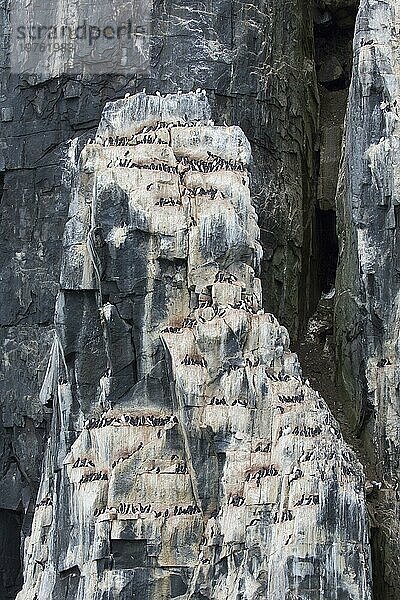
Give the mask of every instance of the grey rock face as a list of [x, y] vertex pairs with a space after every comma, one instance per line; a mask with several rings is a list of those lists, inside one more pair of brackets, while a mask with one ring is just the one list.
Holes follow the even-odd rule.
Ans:
[[377, 597], [397, 599], [400, 587], [398, 564], [399, 550], [399, 500], [397, 491], [399, 479], [399, 344], [399, 224], [398, 87], [399, 60], [398, 45], [398, 4], [394, 1], [375, 2], [367, 0], [361, 3], [354, 43], [354, 69], [348, 109], [344, 152], [338, 195], [340, 254], [336, 311], [337, 349], [343, 387], [353, 408], [353, 421], [369, 449], [377, 479], [384, 484], [373, 496], [375, 545], [377, 555], [376, 574]]
[[342, 439], [338, 426], [321, 397], [302, 378], [296, 355], [290, 352], [288, 331], [261, 308], [259, 229], [249, 190], [250, 145], [240, 128], [213, 125], [209, 106], [203, 93], [151, 97], [143, 93], [106, 105], [95, 139], [84, 146], [77, 159], [68, 220], [64, 234], [61, 281], [55, 316], [56, 332], [41, 396], [42, 404], [53, 405], [53, 417], [32, 530], [25, 546], [25, 584], [17, 600], [118, 599], [284, 599], [320, 600], [328, 598], [370, 599], [370, 563], [362, 468]]
[[[313, 153], [316, 134], [317, 107], [312, 56], [312, 27], [311, 8], [301, 0], [289, 0], [283, 12], [281, 0], [248, 4], [232, 0], [219, 0], [209, 3], [175, 3], [168, 0], [154, 5], [151, 71], [149, 75], [130, 78], [108, 74], [84, 79], [64, 76], [49, 81], [11, 74], [6, 51], [1, 54], [0, 118], [1, 122], [0, 157], [1, 235], [0, 344], [2, 355], [0, 386], [1, 426], [0, 478], [4, 477], [0, 505], [7, 522], [9, 506], [8, 495], [21, 498], [14, 515], [17, 522], [24, 520], [23, 535], [28, 532], [39, 481], [43, 447], [52, 400], [44, 408], [38, 397], [53, 336], [52, 323], [59, 278], [62, 234], [68, 215], [69, 172], [63, 172], [65, 141], [85, 132], [92, 136], [106, 101], [142, 90], [169, 92], [190, 91], [199, 87], [207, 89], [215, 122], [240, 125], [252, 143], [254, 199], [260, 218], [262, 243], [265, 249], [263, 261], [264, 301], [295, 335], [315, 297], [306, 284], [313, 275], [310, 260], [311, 215], [313, 208]], [[6, 42], [10, 3], [0, 4], [0, 32]], [[62, 11], [58, 7], [71, 5], [61, 1], [48, 3], [49, 17], [56, 24]], [[14, 571], [3, 566], [7, 585], [0, 593], [6, 596]], [[8, 558], [0, 548], [0, 570]], [[19, 475], [14, 478], [10, 464], [18, 465]], [[79, 339], [71, 342], [71, 353], [79, 347]]]

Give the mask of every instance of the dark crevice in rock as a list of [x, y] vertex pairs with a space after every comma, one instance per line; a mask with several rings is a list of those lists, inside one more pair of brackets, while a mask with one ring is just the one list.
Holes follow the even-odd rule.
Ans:
[[300, 294], [301, 304], [306, 317], [300, 329], [299, 345], [304, 343], [304, 332], [307, 328], [307, 322], [317, 308], [322, 293], [328, 293], [334, 285], [338, 256], [338, 244], [336, 230], [336, 212], [335, 199], [339, 168], [344, 122], [352, 64], [352, 44], [357, 6], [355, 2], [320, 2], [314, 4], [314, 62], [318, 85], [319, 105], [319, 115], [315, 115], [319, 125], [319, 142], [314, 151], [314, 165], [313, 182], [306, 184], [313, 190], [314, 199], [311, 217], [304, 209], [303, 216], [304, 243], [302, 249], [304, 266], [308, 264], [307, 253], [311, 252], [310, 268], [304, 267], [309, 273], [303, 272], [303, 288]]
[[22, 513], [19, 511], [0, 509], [0, 547], [1, 559], [0, 582], [0, 598], [3, 600], [11, 600], [22, 587], [22, 569], [20, 551], [20, 543], [22, 524]]
[[336, 91], [348, 89], [349, 85], [349, 80], [343, 75], [342, 75], [333, 81], [331, 81], [321, 82], [322, 87], [329, 91]]
[[328, 293], [334, 288], [338, 259], [338, 241], [336, 231], [336, 212], [333, 210], [322, 210], [317, 207], [316, 212], [316, 230], [318, 259], [318, 273], [319, 287], [323, 293]]
[[[295, 347], [300, 359], [304, 374], [327, 401], [333, 413], [341, 425], [342, 432], [347, 442], [356, 451], [368, 474], [372, 477], [376, 475], [370, 454], [359, 437], [361, 431], [356, 431], [349, 423], [348, 413], [349, 409], [342, 393], [336, 384], [335, 343], [333, 332], [333, 316], [335, 297], [335, 283], [339, 249], [337, 232], [335, 199], [337, 186], [344, 124], [352, 65], [352, 49], [355, 21], [358, 5], [357, 1], [321, 1], [315, 3], [313, 15], [314, 21], [315, 65], [317, 75], [320, 104], [319, 123], [319, 146], [316, 150], [314, 168], [316, 201], [313, 222], [311, 244], [313, 256], [312, 264], [313, 268], [308, 281], [308, 289], [303, 295], [315, 299], [314, 304], [310, 303], [309, 319]], [[363, 423], [367, 422], [369, 413], [367, 405]]]
[[319, 144], [315, 151], [314, 170], [314, 189], [316, 200], [312, 223], [312, 231], [309, 243], [312, 249], [312, 271], [308, 280], [308, 289], [303, 295], [315, 299], [310, 304], [309, 320], [305, 325], [296, 347], [302, 363], [304, 373], [324, 395], [341, 423], [345, 426], [345, 417], [340, 418], [335, 407], [340, 396], [334, 382], [335, 376], [334, 362], [335, 352], [333, 336], [333, 318], [334, 290], [338, 257], [338, 239], [336, 229], [336, 207], [335, 200], [338, 177], [344, 122], [352, 64], [352, 43], [358, 2], [334, 2], [321, 0], [314, 3], [313, 15], [314, 23], [314, 56], [320, 104], [319, 109]]
[[384, 562], [384, 557], [382, 552], [384, 541], [380, 528], [375, 526], [370, 529], [371, 552], [373, 580], [373, 594], [374, 600], [380, 600], [385, 589], [385, 597], [391, 598], [387, 594], [387, 586], [383, 576], [385, 571]]
[[[341, 2], [324, 2], [316, 13], [315, 26], [315, 46], [316, 66], [320, 99], [320, 148], [316, 154], [317, 204], [315, 215], [315, 235], [314, 246], [317, 283], [311, 283], [323, 293], [314, 313], [309, 320], [308, 325], [296, 348], [305, 374], [313, 386], [321, 392], [340, 425], [343, 436], [356, 453], [364, 468], [367, 477], [366, 490], [370, 520], [370, 536], [372, 555], [373, 596], [375, 600], [393, 600], [398, 597], [395, 574], [398, 570], [396, 540], [390, 524], [399, 519], [391, 494], [392, 484], [386, 481], [384, 468], [378, 457], [378, 449], [374, 444], [373, 422], [375, 418], [374, 393], [369, 391], [366, 375], [368, 364], [361, 359], [355, 376], [359, 403], [348, 395], [336, 378], [343, 361], [335, 345], [333, 317], [335, 297], [340, 289], [340, 284], [335, 280], [338, 257], [338, 244], [336, 232], [336, 210], [335, 201], [345, 113], [352, 66], [352, 50], [356, 4], [346, 7]], [[379, 347], [379, 341], [385, 333], [379, 306], [370, 308], [370, 319], [375, 345]], [[373, 83], [368, 100], [373, 105], [379, 105], [384, 99], [379, 72], [374, 74]], [[361, 340], [364, 335], [364, 326], [360, 323], [351, 330], [349, 322], [345, 335], [349, 346], [356, 340]], [[375, 299], [379, 293], [375, 272], [366, 275], [367, 294]], [[370, 129], [377, 134], [371, 136], [371, 142], [377, 143], [381, 136], [383, 127], [379, 110]], [[398, 226], [398, 216], [395, 208], [393, 226]], [[381, 359], [381, 369], [387, 364], [387, 360]], [[334, 4], [341, 5], [338, 11], [332, 8]]]

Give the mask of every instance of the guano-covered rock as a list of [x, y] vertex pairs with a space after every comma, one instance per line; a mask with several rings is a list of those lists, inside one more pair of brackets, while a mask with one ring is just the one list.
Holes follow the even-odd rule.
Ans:
[[303, 379], [296, 354], [290, 352], [288, 331], [261, 308], [259, 229], [249, 190], [250, 145], [239, 127], [214, 126], [206, 96], [202, 92], [154, 97], [142, 93], [106, 105], [96, 136], [76, 153], [69, 216], [64, 234], [61, 279], [55, 315], [55, 335], [41, 397], [41, 405], [53, 408], [53, 415], [31, 534], [25, 544], [25, 584], [17, 600], [165, 600], [170, 599], [205, 600], [275, 600], [370, 599], [370, 559], [362, 467], [344, 440], [323, 398]]

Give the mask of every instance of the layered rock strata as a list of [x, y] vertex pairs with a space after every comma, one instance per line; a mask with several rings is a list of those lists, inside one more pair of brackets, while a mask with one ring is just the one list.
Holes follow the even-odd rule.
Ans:
[[336, 319], [338, 368], [348, 405], [352, 410], [352, 421], [370, 454], [371, 469], [379, 485], [371, 496], [374, 530], [376, 597], [394, 600], [400, 593], [399, 558], [400, 554], [399, 503], [398, 486], [400, 481], [399, 442], [400, 431], [399, 362], [399, 291], [399, 216], [399, 75], [400, 71], [399, 38], [399, 3], [393, 0], [379, 2], [363, 0], [358, 14], [354, 44], [354, 68], [349, 100], [344, 147], [337, 202], [339, 219], [340, 256], [337, 286]]
[[370, 563], [362, 471], [322, 398], [303, 380], [296, 355], [290, 352], [288, 331], [261, 308], [259, 231], [249, 189], [250, 146], [240, 128], [214, 126], [205, 94], [199, 93], [161, 97], [143, 93], [106, 105], [95, 139], [88, 141], [77, 159], [68, 222], [65, 230], [61, 280], [55, 318], [56, 333], [41, 396], [42, 403], [54, 411], [31, 534], [25, 545], [25, 583], [18, 600], [163, 599], [360, 599], [370, 599]]
[[[0, 433], [4, 441], [0, 447], [0, 596], [14, 598], [13, 588], [18, 587], [18, 553], [11, 558], [6, 548], [18, 546], [22, 527], [22, 540], [28, 532], [38, 486], [49, 415], [38, 400], [52, 338], [52, 320], [60, 267], [61, 239], [68, 212], [68, 197], [63, 176], [64, 144], [69, 139], [85, 133], [92, 136], [106, 102], [143, 89], [155, 94], [157, 89], [164, 93], [207, 89], [215, 122], [240, 125], [252, 143], [254, 162], [254, 199], [260, 218], [262, 244], [265, 249], [263, 267], [265, 278], [264, 298], [274, 312], [289, 328], [293, 338], [307, 317], [318, 291], [310, 291], [317, 268], [311, 262], [314, 195], [313, 170], [318, 106], [314, 74], [311, 6], [302, 0], [288, 0], [282, 10], [282, 0], [258, 0], [248, 4], [234, 0], [214, 0], [210, 2], [154, 2], [152, 11], [151, 66], [149, 72], [133, 77], [110, 73], [109, 53], [105, 53], [105, 67], [102, 75], [66, 74], [51, 79], [29, 74], [10, 72], [8, 48], [11, 11], [20, 10], [21, 19], [17, 24], [28, 31], [34, 22], [24, 0], [0, 3], [0, 36], [3, 42], [0, 58], [0, 187], [1, 209], [0, 234], [0, 341], [1, 354], [0, 399]], [[54, 0], [45, 5], [47, 21], [55, 26], [83, 24], [76, 20], [75, 4], [65, 0]], [[104, 4], [89, 0], [83, 4], [89, 9]], [[121, 0], [106, 4], [125, 6], [130, 3]]]

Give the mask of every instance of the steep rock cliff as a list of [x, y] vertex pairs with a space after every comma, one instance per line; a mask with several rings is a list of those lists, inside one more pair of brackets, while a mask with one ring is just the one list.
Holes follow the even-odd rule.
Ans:
[[336, 308], [336, 329], [339, 373], [353, 422], [369, 453], [371, 468], [382, 487], [372, 495], [376, 590], [377, 598], [398, 598], [400, 588], [399, 569], [399, 497], [397, 492], [399, 480], [399, 435], [400, 431], [399, 398], [399, 182], [399, 109], [398, 104], [400, 61], [398, 44], [400, 8], [398, 2], [365, 0], [360, 5], [354, 42], [354, 67], [348, 107], [344, 151], [337, 199], [339, 220], [340, 252]]
[[311, 600], [331, 598], [362, 600], [370, 599], [370, 561], [362, 468], [343, 440], [337, 424], [321, 397], [303, 380], [296, 355], [290, 352], [288, 331], [261, 308], [259, 228], [250, 199], [248, 167], [251, 159], [250, 146], [239, 127], [214, 126], [204, 93], [163, 96], [140, 94], [106, 105], [96, 136], [78, 153], [68, 220], [64, 233], [61, 287], [56, 308], [54, 341], [40, 401], [54, 409], [32, 531], [25, 545], [25, 584], [17, 600], [80, 599], [236, 599], [277, 598]]
[[[54, 459], [40, 467], [54, 408], [51, 379], [65, 352], [67, 369], [75, 371], [72, 381], [74, 400], [69, 418], [74, 424], [59, 444], [69, 449], [82, 425], [80, 414], [89, 411], [105, 366], [118, 365], [118, 399], [147, 373], [148, 366], [165, 354], [169, 369], [156, 377], [157, 383], [174, 376], [173, 353], [160, 344], [159, 331], [142, 332], [145, 308], [137, 299], [134, 309], [141, 316], [139, 325], [113, 309], [114, 287], [101, 292], [106, 316], [95, 320], [99, 301], [96, 281], [104, 272], [93, 273], [92, 257], [85, 257], [84, 301], [75, 294], [80, 265], [70, 265], [77, 250], [65, 241], [62, 281], [66, 310], [58, 302], [56, 323], [60, 338], [52, 350], [53, 364], [45, 374], [54, 333], [53, 314], [60, 269], [62, 231], [68, 216], [70, 169], [64, 170], [64, 141], [86, 131], [92, 138], [105, 102], [141, 90], [169, 92], [206, 88], [214, 122], [240, 125], [252, 145], [253, 161], [251, 165], [253, 202], [259, 216], [260, 238], [264, 251], [260, 272], [264, 305], [286, 325], [295, 339], [322, 291], [332, 286], [336, 264], [334, 200], [342, 125], [351, 61], [352, 16], [358, 3], [351, 0], [323, 0], [314, 5], [299, 0], [244, 3], [220, 0], [210, 3], [155, 2], [153, 14], [152, 57], [150, 74], [129, 78], [110, 74], [93, 77], [69, 76], [47, 79], [10, 74], [6, 56], [1, 66], [0, 196], [2, 201], [0, 337], [2, 349], [0, 479], [0, 597], [13, 598], [19, 582], [18, 540], [28, 534], [40, 477], [54, 469]], [[323, 335], [316, 331], [306, 367], [319, 389], [327, 389], [333, 407], [336, 402], [349, 413], [342, 420], [342, 432], [354, 426], [366, 450], [365, 465], [375, 484], [368, 483], [376, 599], [393, 600], [399, 596], [398, 420], [397, 215], [396, 196], [398, 7], [395, 1], [361, 3], [354, 46], [354, 65], [338, 198], [340, 247], [339, 275], [336, 284], [336, 334], [340, 391], [333, 389], [328, 375], [334, 360], [325, 371], [318, 355], [332, 352], [324, 341], [331, 338], [330, 299], [322, 302], [309, 328], [323, 324]], [[65, 239], [78, 240], [74, 227], [81, 228], [82, 251], [85, 255], [88, 235], [100, 265], [104, 264], [108, 243], [91, 223], [71, 215]], [[123, 240], [127, 216], [122, 192], [117, 238]], [[114, 323], [114, 338], [104, 346], [104, 319]], [[1, 3], [1, 27], [6, 30], [10, 4]], [[144, 254], [153, 250], [146, 238], [136, 245]], [[76, 570], [62, 574], [72, 591]], [[112, 269], [116, 278], [126, 263], [118, 258]], [[118, 349], [109, 357], [110, 346], [131, 348], [126, 355]], [[313, 56], [313, 19], [315, 26], [316, 61]], [[75, 143], [77, 156], [87, 136]], [[320, 141], [316, 136], [320, 109]], [[48, 7], [55, 12], [62, 1]], [[114, 214], [101, 218], [112, 223]], [[318, 108], [316, 78], [321, 104]], [[37, 573], [28, 579], [37, 582]]]
[[[265, 249], [263, 265], [264, 297], [270, 308], [290, 329], [294, 337], [318, 294], [309, 283], [315, 270], [311, 265], [311, 231], [313, 200], [313, 154], [316, 134], [317, 108], [313, 62], [311, 5], [300, 0], [289, 0], [283, 10], [280, 0], [247, 4], [233, 0], [187, 3], [166, 1], [154, 3], [150, 74], [130, 77], [110, 73], [94, 76], [60, 76], [49, 79], [11, 73], [6, 51], [1, 56], [1, 138], [0, 142], [1, 258], [0, 343], [2, 349], [0, 484], [0, 594], [12, 596], [18, 569], [18, 552], [11, 556], [7, 549], [11, 546], [17, 548], [22, 525], [22, 538], [30, 529], [30, 519], [38, 488], [43, 450], [52, 408], [43, 408], [38, 398], [53, 334], [52, 320], [60, 270], [61, 239], [68, 212], [69, 173], [63, 173], [66, 140], [86, 132], [92, 136], [106, 102], [146, 88], [150, 93], [188, 91], [201, 87], [207, 90], [215, 122], [240, 125], [252, 143], [253, 157], [254, 200], [260, 217], [262, 243]], [[1, 2], [1, 34], [6, 49], [11, 4]], [[48, 3], [49, 20], [57, 24], [64, 7], [71, 4], [59, 1]]]

